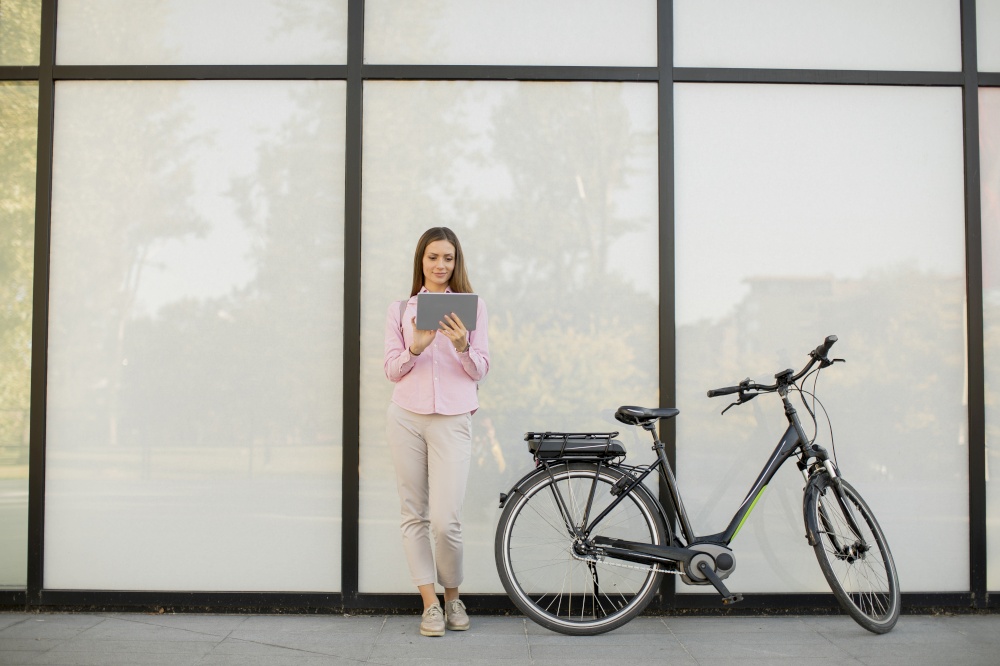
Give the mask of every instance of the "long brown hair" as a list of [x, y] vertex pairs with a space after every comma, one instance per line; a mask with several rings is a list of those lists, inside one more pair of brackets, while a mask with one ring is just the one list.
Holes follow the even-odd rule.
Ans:
[[455, 266], [449, 284], [450, 289], [457, 293], [473, 293], [474, 291], [467, 275], [463, 251], [457, 236], [452, 230], [446, 227], [434, 227], [425, 231], [418, 241], [414, 256], [414, 266], [411, 296], [416, 295], [424, 285], [423, 264], [423, 257], [429, 244], [436, 241], [447, 241], [455, 247]]

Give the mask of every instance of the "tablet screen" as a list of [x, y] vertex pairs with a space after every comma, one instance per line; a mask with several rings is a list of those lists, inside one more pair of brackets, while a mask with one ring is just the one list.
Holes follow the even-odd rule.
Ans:
[[440, 329], [439, 322], [443, 321], [446, 314], [455, 313], [461, 320], [467, 330], [475, 330], [477, 317], [478, 299], [477, 294], [455, 293], [422, 293], [418, 295], [417, 308], [417, 328], [421, 330], [436, 330]]

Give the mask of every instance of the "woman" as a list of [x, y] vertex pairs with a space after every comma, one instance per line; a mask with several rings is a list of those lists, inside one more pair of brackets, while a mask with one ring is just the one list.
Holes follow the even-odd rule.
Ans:
[[[419, 631], [424, 636], [443, 636], [446, 630], [468, 630], [469, 620], [458, 590], [463, 578], [461, 516], [471, 457], [471, 417], [478, 407], [477, 383], [489, 370], [486, 304], [479, 298], [476, 325], [471, 333], [456, 315], [446, 316], [437, 330], [419, 330], [416, 326], [416, 306], [418, 293], [472, 293], [459, 240], [451, 229], [439, 227], [427, 230], [418, 241], [415, 253], [411, 296], [405, 305], [398, 301], [390, 305], [386, 319], [384, 366], [386, 377], [396, 384], [388, 411], [387, 437], [396, 471], [401, 508], [403, 544], [411, 576], [425, 604]], [[434, 580], [444, 588], [444, 609], [439, 605]], [[430, 544], [433, 531], [435, 547]]]

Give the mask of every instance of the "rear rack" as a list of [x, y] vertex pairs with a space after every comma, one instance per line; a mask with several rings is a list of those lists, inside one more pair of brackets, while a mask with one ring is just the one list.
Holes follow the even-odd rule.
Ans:
[[529, 450], [537, 461], [542, 459], [549, 460], [566, 458], [581, 459], [603, 459], [625, 458], [625, 449], [621, 442], [614, 439], [619, 432], [600, 433], [531, 432], [527, 432], [524, 437], [529, 446]]

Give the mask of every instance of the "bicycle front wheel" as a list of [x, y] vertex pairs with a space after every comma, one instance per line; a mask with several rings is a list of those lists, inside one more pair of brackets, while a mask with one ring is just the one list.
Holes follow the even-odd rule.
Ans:
[[900, 592], [898, 578], [893, 559], [884, 535], [869, 506], [851, 485], [841, 479], [842, 493], [840, 498], [829, 477], [824, 473], [809, 483], [805, 504], [806, 520], [809, 531], [815, 538], [814, 550], [824, 575], [841, 606], [865, 629], [880, 634], [890, 631], [897, 622], [900, 609]]
[[[527, 480], [508, 500], [498, 525], [495, 543], [495, 555], [499, 576], [508, 594], [517, 607], [535, 622], [549, 629], [571, 635], [594, 635], [618, 628], [640, 613], [656, 595], [663, 573], [656, 567], [608, 558], [601, 560], [581, 554], [580, 546], [560, 507], [564, 506], [574, 526], [582, 525], [587, 504], [591, 500], [590, 521], [596, 518], [617, 498], [611, 494], [612, 486], [625, 475], [621, 470], [589, 463], [571, 463], [555, 465]], [[648, 544], [668, 544], [668, 532], [653, 500], [640, 486], [618, 503], [586, 537], [604, 536]]]

